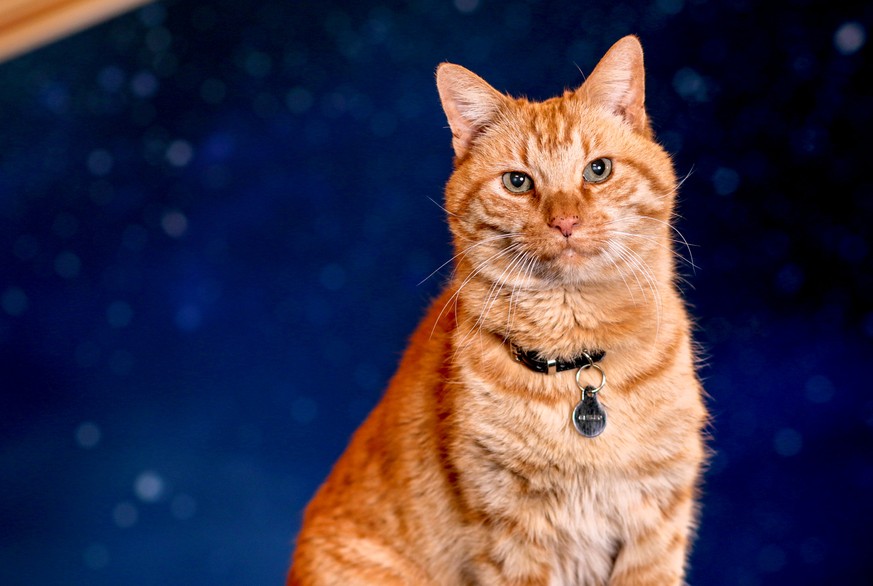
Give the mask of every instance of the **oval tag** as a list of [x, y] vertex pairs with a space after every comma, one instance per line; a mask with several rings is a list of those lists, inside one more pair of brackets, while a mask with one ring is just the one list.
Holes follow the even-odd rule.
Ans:
[[600, 404], [595, 393], [583, 392], [583, 398], [575, 407], [572, 414], [572, 421], [577, 431], [582, 435], [589, 438], [597, 437], [604, 431], [606, 424], [606, 413]]

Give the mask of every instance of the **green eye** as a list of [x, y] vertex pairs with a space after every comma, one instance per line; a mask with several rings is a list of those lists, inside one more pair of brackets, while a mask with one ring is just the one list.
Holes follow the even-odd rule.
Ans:
[[502, 175], [503, 184], [507, 190], [513, 193], [524, 193], [533, 189], [533, 182], [531, 178], [524, 173], [518, 172], [507, 172]]
[[611, 175], [612, 169], [612, 161], [608, 158], [598, 158], [588, 164], [583, 172], [583, 176], [586, 181], [592, 183], [598, 183], [604, 181]]

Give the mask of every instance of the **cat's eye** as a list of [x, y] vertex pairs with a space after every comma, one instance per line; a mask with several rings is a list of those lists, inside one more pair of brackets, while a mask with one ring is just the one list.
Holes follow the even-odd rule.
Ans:
[[583, 172], [583, 176], [586, 181], [592, 183], [598, 183], [603, 181], [611, 175], [612, 169], [612, 161], [608, 158], [599, 158], [590, 162], [585, 168]]
[[527, 174], [520, 172], [508, 172], [503, 174], [502, 178], [503, 184], [507, 190], [513, 193], [524, 193], [533, 189], [533, 181]]

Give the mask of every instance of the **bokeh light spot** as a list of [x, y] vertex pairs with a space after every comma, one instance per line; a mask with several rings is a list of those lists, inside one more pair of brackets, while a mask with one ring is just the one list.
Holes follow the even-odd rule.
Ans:
[[773, 446], [777, 454], [786, 457], [795, 456], [801, 451], [803, 442], [801, 433], [791, 428], [782, 428], [775, 433], [773, 441]]
[[81, 260], [76, 254], [70, 251], [63, 251], [55, 259], [54, 264], [55, 272], [64, 279], [72, 279], [78, 276], [81, 268]]
[[696, 71], [689, 67], [685, 67], [676, 72], [673, 79], [673, 86], [675, 90], [680, 96], [689, 101], [704, 102], [708, 100], [708, 91], [707, 84], [703, 77]]
[[125, 501], [117, 504], [113, 509], [112, 515], [114, 523], [120, 528], [129, 528], [137, 523], [139, 516], [138, 509], [130, 502]]
[[474, 12], [479, 6], [479, 0], [454, 0], [454, 4], [457, 10], [462, 13], [468, 14]]
[[129, 304], [123, 301], [114, 301], [106, 310], [107, 320], [112, 328], [121, 328], [129, 325], [133, 316], [133, 312]]
[[97, 425], [89, 420], [78, 425], [74, 433], [77, 444], [84, 449], [91, 449], [97, 446], [101, 439], [102, 435], [101, 431]]
[[302, 114], [309, 110], [313, 103], [313, 96], [308, 90], [302, 87], [295, 87], [288, 91], [286, 95], [285, 103], [290, 112], [297, 114]]
[[131, 90], [138, 98], [150, 98], [157, 92], [159, 85], [157, 78], [152, 73], [145, 71], [141, 71], [134, 75], [130, 83]]
[[859, 22], [848, 22], [841, 25], [834, 34], [834, 45], [839, 52], [844, 55], [850, 55], [855, 53], [861, 49], [864, 45], [866, 40], [866, 30]]
[[165, 484], [163, 478], [157, 473], [151, 470], [146, 470], [139, 474], [136, 479], [134, 485], [134, 492], [139, 499], [144, 502], [156, 502], [163, 496], [165, 489]]
[[87, 166], [90, 172], [94, 175], [100, 177], [107, 175], [111, 170], [114, 164], [114, 157], [106, 150], [102, 149], [98, 149], [91, 152], [87, 158]]
[[822, 375], [814, 375], [808, 379], [805, 385], [805, 391], [807, 399], [813, 403], [825, 403], [831, 400], [835, 393], [835, 388], [832, 382], [826, 377]]
[[684, 6], [684, 0], [657, 0], [655, 4], [661, 12], [667, 15], [675, 15], [680, 13]]
[[712, 179], [715, 191], [719, 195], [725, 196], [733, 194], [737, 189], [740, 182], [740, 178], [738, 173], [732, 169], [724, 167], [719, 167], [713, 174]]
[[0, 304], [5, 312], [11, 316], [20, 316], [27, 308], [29, 303], [28, 298], [24, 291], [18, 287], [10, 287], [4, 291], [0, 300]]
[[168, 147], [165, 155], [168, 162], [175, 167], [184, 167], [190, 162], [193, 156], [193, 148], [187, 141], [181, 140], [174, 140]]
[[175, 323], [178, 328], [183, 331], [190, 332], [199, 328], [202, 322], [202, 312], [198, 305], [188, 303], [184, 305], [177, 310], [175, 317]]
[[173, 210], [165, 213], [161, 219], [161, 226], [166, 234], [173, 238], [179, 238], [184, 235], [188, 228], [188, 221], [186, 216], [181, 211]]

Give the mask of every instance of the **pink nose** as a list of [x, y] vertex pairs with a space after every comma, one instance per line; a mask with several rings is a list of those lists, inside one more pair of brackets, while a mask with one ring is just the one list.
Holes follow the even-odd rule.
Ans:
[[579, 224], [578, 216], [562, 217], [553, 218], [550, 223], [550, 227], [554, 228], [560, 231], [564, 237], [570, 237], [573, 231]]

